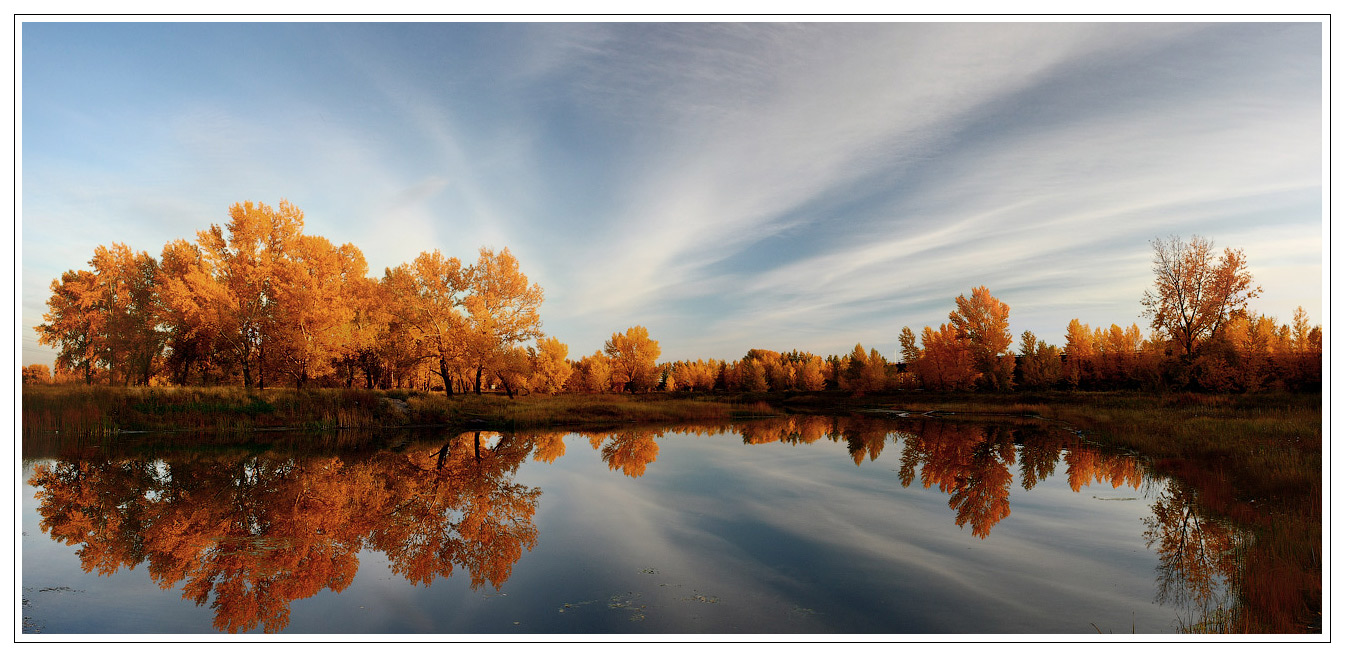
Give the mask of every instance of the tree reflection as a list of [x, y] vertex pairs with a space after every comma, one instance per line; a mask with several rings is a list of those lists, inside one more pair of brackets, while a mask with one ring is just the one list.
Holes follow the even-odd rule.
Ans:
[[512, 567], [524, 550], [531, 550], [536, 541], [536, 529], [532, 522], [541, 490], [515, 483], [512, 477], [531, 450], [531, 442], [511, 434], [500, 436], [494, 446], [484, 449], [480, 432], [458, 436], [434, 452], [414, 451], [398, 459], [381, 453], [388, 462], [391, 504], [386, 519], [369, 534], [369, 545], [387, 554], [391, 569], [413, 583], [429, 585], [436, 577], [450, 577], [458, 566], [467, 569], [473, 590], [488, 582], [497, 589], [509, 578]]
[[631, 429], [624, 431], [607, 434], [589, 434], [589, 441], [593, 448], [600, 450], [601, 456], [611, 470], [620, 470], [629, 477], [636, 478], [643, 475], [647, 466], [657, 458], [659, 447], [654, 439], [663, 437], [663, 431], [643, 429]]
[[891, 432], [891, 425], [878, 418], [856, 417], [839, 424], [837, 428], [847, 447], [847, 451], [857, 466], [861, 465], [866, 457], [871, 461], [876, 460], [882, 451]]
[[280, 630], [288, 625], [290, 603], [327, 589], [338, 592], [349, 586], [358, 568], [358, 552], [366, 546], [386, 553], [393, 570], [418, 586], [465, 568], [475, 589], [488, 582], [498, 589], [508, 578], [514, 563], [536, 544], [535, 512], [540, 490], [512, 482], [519, 464], [533, 448], [530, 440], [504, 435], [491, 448], [480, 448], [476, 437], [453, 439], [441, 449], [414, 448], [404, 453], [385, 452], [355, 464], [336, 458], [201, 457], [158, 461], [139, 460], [63, 461], [37, 467], [29, 483], [38, 489], [41, 528], [57, 540], [81, 547], [78, 553], [83, 570], [105, 575], [146, 562], [152, 579], [165, 590], [181, 584], [184, 598], [215, 609], [214, 626], [221, 631]]
[[1196, 494], [1193, 488], [1169, 479], [1167, 485], [1152, 505], [1153, 516], [1144, 519], [1146, 545], [1156, 549], [1159, 558], [1157, 596], [1160, 602], [1190, 603], [1206, 609], [1222, 586], [1233, 578], [1237, 568], [1236, 551], [1236, 534], [1226, 525], [1201, 515], [1196, 505]]
[[1016, 453], [1012, 435], [1001, 427], [988, 427], [940, 422], [921, 423], [919, 430], [905, 436], [900, 474], [903, 486], [909, 486], [914, 480], [916, 466], [923, 463], [920, 473], [921, 484], [927, 488], [937, 485], [940, 491], [950, 494], [949, 506], [956, 512], [955, 523], [960, 527], [970, 524], [974, 535], [983, 539], [988, 536], [993, 526], [1009, 515], [1009, 494], [1013, 477], [1010, 467], [1015, 463]]
[[[471, 588], [502, 587], [520, 558], [537, 544], [536, 512], [541, 490], [514, 481], [525, 460], [552, 463], [566, 454], [565, 431], [523, 436], [510, 433], [473, 432], [358, 457], [194, 454], [158, 460], [143, 458], [69, 458], [36, 467], [29, 483], [37, 489], [42, 530], [67, 545], [77, 545], [81, 568], [104, 575], [145, 563], [152, 579], [165, 590], [180, 586], [185, 598], [214, 609], [214, 627], [223, 631], [280, 630], [288, 626], [291, 602], [326, 590], [341, 592], [353, 582], [362, 548], [384, 552], [391, 570], [418, 587], [464, 571]], [[945, 493], [956, 524], [983, 540], [1008, 516], [1015, 472], [1022, 490], [1030, 490], [1064, 466], [1068, 485], [1075, 491], [1095, 483], [1140, 488], [1146, 472], [1136, 459], [1086, 446], [1071, 433], [1024, 423], [990, 425], [923, 418], [786, 416], [741, 423], [675, 428], [679, 431], [714, 434], [737, 432], [745, 443], [771, 449], [831, 440], [860, 468], [901, 447], [896, 468], [902, 487], [918, 483]], [[1159, 599], [1204, 605], [1236, 575], [1234, 534], [1227, 526], [1200, 517], [1192, 490], [1170, 482], [1153, 504], [1143, 537], [1159, 556]], [[672, 429], [628, 428], [620, 431], [582, 434], [610, 469], [636, 479], [660, 456], [659, 439]]]

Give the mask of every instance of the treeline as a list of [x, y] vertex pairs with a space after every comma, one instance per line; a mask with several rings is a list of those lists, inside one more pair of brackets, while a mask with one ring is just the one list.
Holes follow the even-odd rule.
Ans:
[[1175, 388], [1232, 391], [1317, 388], [1321, 381], [1322, 334], [1301, 308], [1286, 325], [1247, 309], [1257, 294], [1241, 251], [1226, 249], [1219, 256], [1205, 239], [1154, 241], [1155, 287], [1140, 300], [1151, 323], [1147, 337], [1137, 324], [1093, 329], [1075, 318], [1066, 329], [1066, 344], [1057, 348], [1024, 331], [1013, 353], [1007, 305], [982, 286], [956, 298], [947, 323], [916, 332], [902, 328], [897, 362], [859, 344], [849, 354], [821, 356], [799, 351], [749, 350], [741, 359], [659, 362], [660, 346], [641, 325], [613, 334], [601, 350], [574, 360], [565, 344], [541, 331], [542, 288], [529, 282], [510, 251], [483, 249], [469, 265], [434, 250], [371, 278], [360, 249], [302, 233], [303, 213], [283, 200], [277, 208], [245, 201], [229, 208], [230, 222], [199, 232], [195, 241], [175, 240], [165, 245], [158, 259], [120, 244], [96, 248], [88, 270], [69, 270], [54, 282], [38, 341], [58, 349], [54, 375], [40, 365], [23, 368], [24, 384], [50, 381], [132, 385], [278, 385], [442, 390], [448, 395], [492, 389], [508, 393], [696, 391], [760, 392], [842, 390], [857, 394], [898, 390], [1127, 389]]

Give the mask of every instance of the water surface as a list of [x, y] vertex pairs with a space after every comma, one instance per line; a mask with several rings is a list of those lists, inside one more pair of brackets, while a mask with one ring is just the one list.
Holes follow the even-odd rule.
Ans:
[[1236, 540], [1230, 529], [1200, 518], [1188, 492], [1147, 472], [1140, 460], [1084, 444], [1072, 433], [1041, 424], [956, 422], [935, 419], [796, 416], [724, 425], [591, 432], [403, 436], [355, 450], [296, 439], [269, 447], [66, 449], [24, 460], [22, 567], [25, 633], [175, 633], [274, 632], [326, 634], [695, 633], [1158, 633], [1174, 631], [1225, 594], [1219, 559]]

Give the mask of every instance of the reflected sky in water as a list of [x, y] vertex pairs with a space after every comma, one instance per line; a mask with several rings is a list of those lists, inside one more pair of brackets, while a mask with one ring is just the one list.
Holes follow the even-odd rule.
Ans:
[[[68, 511], [39, 510], [30, 483], [23, 500], [23, 585], [25, 632], [55, 633], [211, 633], [224, 629], [297, 633], [901, 633], [1172, 633], [1184, 609], [1156, 600], [1160, 556], [1146, 545], [1146, 522], [1167, 482], [1151, 479], [1133, 459], [1080, 445], [1071, 435], [1028, 426], [987, 428], [965, 424], [828, 420], [821, 430], [762, 423], [744, 433], [720, 427], [545, 436], [484, 436], [481, 461], [476, 461], [472, 434], [414, 442], [400, 451], [285, 461], [258, 496], [275, 502], [258, 516], [288, 532], [308, 532], [301, 557], [265, 562], [285, 550], [238, 549], [226, 557], [247, 559], [244, 589], [265, 573], [289, 608], [268, 626], [229, 605], [223, 584], [200, 606], [182, 595], [183, 580], [162, 588], [146, 574], [163, 544], [152, 532], [126, 543], [127, 562], [108, 575], [82, 572], [79, 551], [110, 537], [93, 532], [66, 546], [38, 526], [44, 516], [64, 541], [79, 524]], [[115, 459], [79, 460], [25, 462], [23, 480], [33, 483], [36, 465], [78, 465], [82, 474], [48, 482], [54, 500], [71, 480], [95, 487], [97, 499], [112, 505], [125, 482]], [[357, 550], [358, 569], [347, 585], [294, 586], [285, 568], [340, 559], [343, 548]], [[433, 560], [409, 561], [428, 536], [440, 536], [457, 566], [447, 575]], [[330, 522], [290, 513], [316, 494], [350, 517]], [[135, 518], [189, 518], [216, 513], [195, 493], [194, 516], [151, 502]], [[506, 518], [488, 497], [525, 494], [534, 488], [541, 492]], [[194, 481], [229, 464], [189, 465], [185, 459], [171, 470]], [[443, 521], [436, 529], [405, 525], [419, 507]], [[246, 542], [279, 540], [262, 527], [244, 530]], [[499, 559], [489, 552], [511, 540], [516, 551]], [[178, 567], [197, 568], [202, 557], [188, 554]], [[223, 541], [206, 542], [219, 563]], [[356, 490], [347, 501], [335, 499], [337, 490]], [[447, 465], [436, 468], [441, 446]], [[409, 577], [407, 567], [430, 576]]]

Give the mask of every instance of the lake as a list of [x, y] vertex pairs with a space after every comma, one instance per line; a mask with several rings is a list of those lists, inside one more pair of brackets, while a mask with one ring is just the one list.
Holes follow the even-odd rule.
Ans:
[[588, 432], [283, 436], [264, 444], [214, 442], [191, 450], [171, 447], [182, 435], [148, 436], [101, 444], [24, 447], [21, 549], [23, 632], [48, 634], [279, 632], [303, 634], [1025, 634], [1171, 633], [1225, 600], [1236, 531], [1201, 516], [1192, 492], [1147, 470], [1141, 459], [1088, 444], [1073, 433], [1041, 422], [857, 415], [850, 417], [793, 416], [710, 425], [627, 428]]

